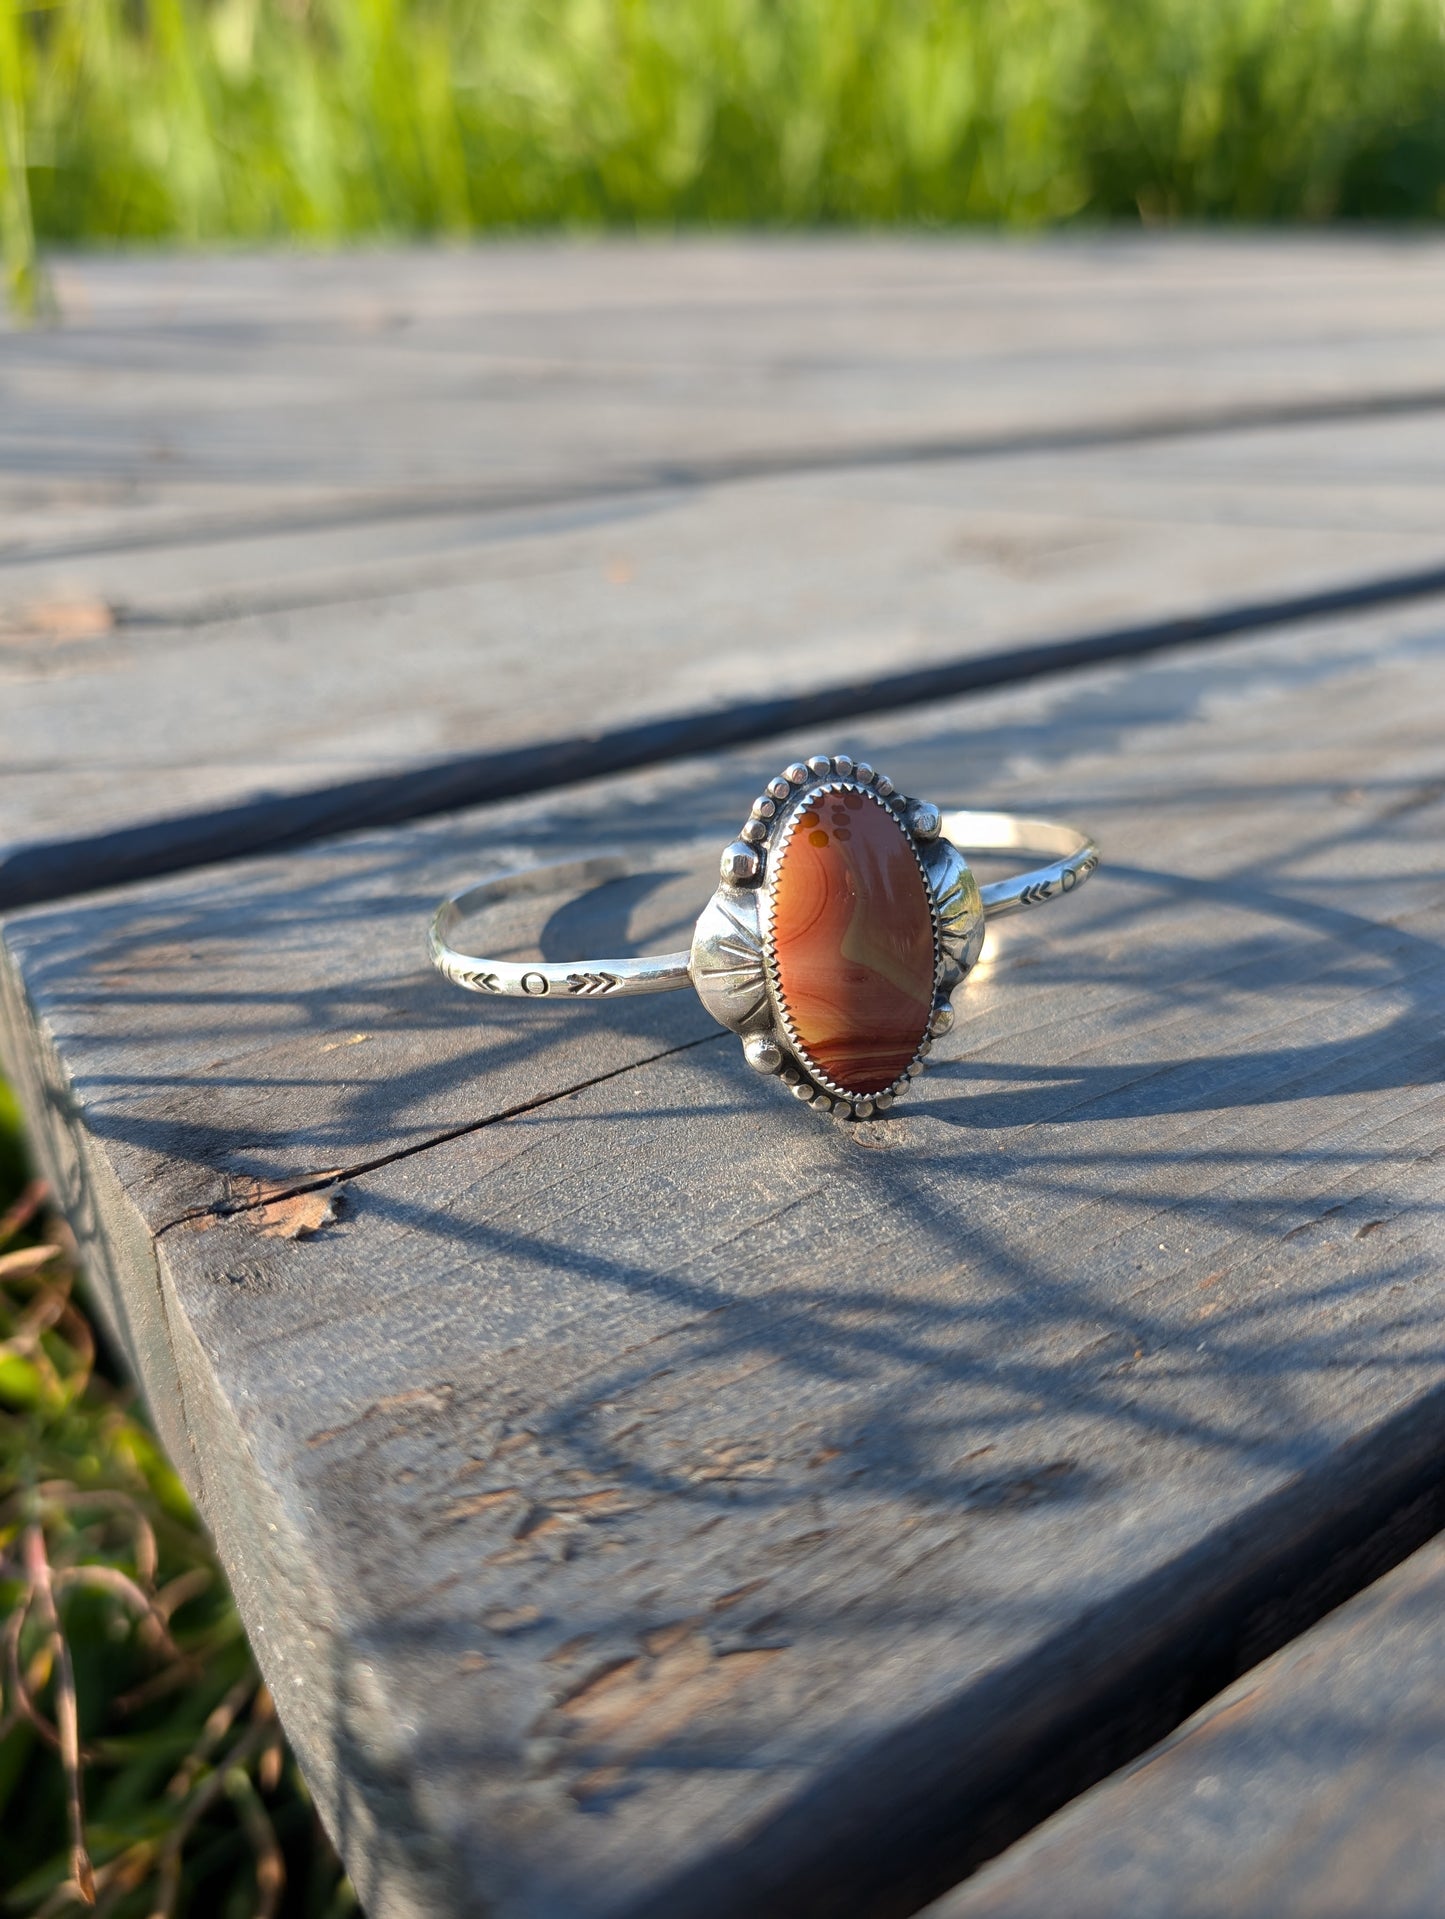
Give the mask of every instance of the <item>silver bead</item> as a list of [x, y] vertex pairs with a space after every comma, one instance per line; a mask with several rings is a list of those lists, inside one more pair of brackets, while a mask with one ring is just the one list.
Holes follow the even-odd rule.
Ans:
[[785, 770], [784, 778], [794, 786], [800, 786], [806, 783], [809, 777], [809, 768], [801, 762], [793, 762]]
[[841, 777], [848, 778], [853, 775], [854, 765], [850, 755], [835, 755], [833, 761], [834, 771]]
[[770, 820], [777, 811], [774, 802], [769, 796], [762, 796], [753, 802], [751, 810], [753, 817], [763, 820]]
[[930, 1023], [930, 1033], [936, 1037], [947, 1034], [954, 1026], [956, 1016], [953, 1008], [947, 1004], [935, 1007]]
[[827, 1114], [832, 1111], [834, 1103], [832, 1099], [820, 1092], [812, 1102], [812, 1107], [815, 1112]]
[[916, 1058], [906, 1070], [908, 1079], [914, 1079], [921, 1075], [925, 1069], [925, 1064], [922, 1058]]
[[864, 785], [871, 784], [874, 778], [874, 769], [866, 762], [860, 762], [854, 767], [853, 776], [858, 782]]
[[792, 1086], [792, 1091], [795, 1097], [804, 1102], [812, 1102], [815, 1096], [815, 1090], [809, 1082], [800, 1079], [797, 1083]]
[[875, 1102], [867, 1097], [855, 1101], [853, 1111], [856, 1118], [865, 1119], [871, 1116], [874, 1111]]
[[781, 1074], [782, 1081], [789, 1086], [795, 1086], [801, 1078], [800, 1070], [790, 1062], [784, 1064]]
[[778, 1073], [783, 1066], [783, 1053], [776, 1040], [770, 1034], [761, 1034], [749, 1039], [744, 1045], [744, 1056], [749, 1066], [760, 1073], [770, 1075]]
[[721, 877], [724, 884], [743, 885], [755, 883], [762, 867], [759, 853], [744, 841], [740, 840], [729, 845], [722, 854], [720, 864]]
[[917, 1057], [920, 1059], [928, 1054], [932, 1049], [932, 1039], [926, 1036], [919, 1044], [917, 1050]]
[[816, 776], [828, 775], [832, 770], [832, 763], [828, 756], [815, 755], [810, 758], [807, 763], [809, 771]]
[[894, 1103], [896, 1096], [894, 1092], [884, 1091], [875, 1096], [872, 1103], [875, 1112], [881, 1114], [886, 1112]]
[[768, 828], [763, 821], [755, 819], [749, 819], [741, 830], [741, 838], [746, 841], [756, 844], [766, 840]]
[[885, 775], [879, 774], [875, 779], [874, 784], [876, 792], [883, 798], [891, 797], [896, 790], [890, 779]]
[[791, 790], [788, 779], [783, 777], [772, 779], [768, 784], [766, 791], [774, 800], [780, 802], [788, 798]]
[[925, 841], [937, 839], [941, 827], [941, 814], [937, 805], [924, 801], [915, 801], [907, 811], [907, 823], [915, 838]]

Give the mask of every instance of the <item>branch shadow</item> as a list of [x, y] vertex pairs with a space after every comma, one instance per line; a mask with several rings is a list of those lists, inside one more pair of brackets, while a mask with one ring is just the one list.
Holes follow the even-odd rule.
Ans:
[[[185, 1388], [231, 1407], [259, 1510], [285, 1509], [287, 1536], [221, 1539], [228, 1558], [259, 1553], [277, 1591], [316, 1592], [314, 1625], [333, 1660], [331, 1724], [274, 1673], [281, 1706], [361, 1777], [381, 1750], [373, 1716], [344, 1723], [363, 1662], [416, 1733], [387, 1773], [386, 1804], [448, 1841], [473, 1893], [521, 1869], [564, 1910], [577, 1860], [478, 1839], [476, 1803], [529, 1781], [570, 1819], [656, 1841], [629, 1896], [637, 1913], [687, 1857], [661, 1796], [686, 1785], [711, 1830], [751, 1830], [747, 1899], [765, 1913], [816, 1910], [846, 1859], [861, 1911], [886, 1911], [891, 1840], [820, 1817], [811, 1838], [783, 1803], [856, 1805], [864, 1778], [899, 1816], [907, 1781], [919, 1786], [914, 1851], [935, 1879], [1049, 1796], [1039, 1744], [1104, 1700], [1114, 1729], [1070, 1781], [1126, 1742], [1120, 1690], [1145, 1636], [1165, 1675], [1128, 1736], [1157, 1736], [1200, 1672], [1214, 1682], [1267, 1637], [1265, 1588], [1321, 1594], [1405, 1513], [1392, 1552], [1437, 1518], [1416, 1480], [1445, 1450], [1439, 1388], [1445, 1348], [1428, 1250], [1438, 1245], [1445, 869], [1428, 778], [1382, 773], [1341, 798], [1327, 776], [1176, 782], [1147, 800], [1159, 839], [1204, 805], [1231, 829], [1186, 872], [1134, 857], [1141, 790], [1122, 780], [1056, 799], [1124, 850], [1069, 906], [1004, 938], [915, 1109], [872, 1130], [821, 1124], [746, 1072], [690, 996], [557, 1008], [461, 1001], [422, 961], [425, 916], [448, 885], [604, 840], [654, 866], [503, 926], [553, 958], [685, 945], [696, 872], [654, 842], [685, 811], [720, 843], [758, 785], [757, 765], [732, 762], [569, 803], [561, 817], [516, 811], [343, 845], [17, 921], [10, 932], [37, 1015], [73, 1073], [56, 1125], [88, 1129], [155, 1230], [249, 1178], [298, 1179], [355, 1166], [340, 1223], [307, 1242], [264, 1241], [245, 1213], [162, 1238], [165, 1281], [206, 1364], [186, 1359]], [[1069, 696], [1080, 747], [1107, 751], [1132, 727], [1193, 712], [1205, 674], [1180, 665], [1121, 699], [1117, 685]], [[966, 751], [982, 785], [1053, 732], [1053, 717], [920, 739], [924, 791]], [[1003, 1825], [956, 1830], [1012, 1702], [1026, 1706]], [[1348, 1447], [1405, 1407], [1423, 1408], [1408, 1447], [1371, 1452], [1358, 1498]], [[675, 1911], [737, 1913], [743, 1893], [725, 1880]], [[636, 1694], [618, 1717], [592, 1689], [625, 1666]], [[67, 1194], [105, 1230], [110, 1200]], [[1069, 1671], [1070, 1635], [1095, 1664]]]

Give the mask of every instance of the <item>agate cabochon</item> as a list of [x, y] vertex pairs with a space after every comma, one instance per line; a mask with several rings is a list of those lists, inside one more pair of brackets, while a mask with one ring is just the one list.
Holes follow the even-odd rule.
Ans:
[[774, 992], [790, 1037], [810, 1067], [851, 1097], [872, 1096], [893, 1086], [908, 1069], [929, 1031], [934, 1005], [937, 955], [932, 901], [913, 843], [895, 814], [870, 792], [847, 788], [808, 795], [769, 864], [766, 946]]

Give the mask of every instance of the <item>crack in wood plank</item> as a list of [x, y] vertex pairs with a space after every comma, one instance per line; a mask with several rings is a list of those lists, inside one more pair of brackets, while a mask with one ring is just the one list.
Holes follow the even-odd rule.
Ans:
[[310, 1221], [312, 1210], [287, 1211], [290, 1202], [324, 1192], [399, 1161], [412, 1158], [469, 1135], [540, 1110], [590, 1088], [699, 1047], [716, 1044], [732, 1035], [712, 1032], [653, 1053], [598, 1074], [584, 1076], [530, 1100], [518, 1102], [478, 1120], [445, 1129], [385, 1154], [293, 1180], [269, 1182], [236, 1182], [230, 1197], [213, 1205], [191, 1208], [155, 1228], [156, 1239], [182, 1226], [200, 1232], [223, 1220], [258, 1215], [264, 1233], [285, 1237], [303, 1236], [316, 1229], [303, 1224], [300, 1234], [280, 1229], [292, 1220]]

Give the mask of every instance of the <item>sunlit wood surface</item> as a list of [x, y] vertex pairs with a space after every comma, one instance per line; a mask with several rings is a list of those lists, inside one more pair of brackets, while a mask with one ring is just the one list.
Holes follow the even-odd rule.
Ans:
[[[4, 1048], [106, 1316], [213, 1531], [285, 1723], [370, 1916], [490, 1912], [512, 1919], [902, 1915], [949, 1891], [962, 1914], [1084, 1911], [1058, 1889], [1116, 1847], [1122, 1911], [1286, 1913], [1298, 1852], [1268, 1844], [1268, 1768], [1221, 1796], [1265, 1833], [1222, 1904], [1205, 1903], [1187, 1729], [1155, 1774], [1118, 1771], [1281, 1645], [1297, 1712], [1322, 1617], [1445, 1522], [1441, 1106], [1445, 993], [1445, 245], [1375, 239], [582, 247], [302, 260], [74, 262], [61, 269], [62, 328], [0, 335], [0, 744], [8, 766], [1, 866], [41, 900], [5, 921]], [[426, 966], [425, 920], [443, 890], [578, 847], [678, 848], [644, 879], [507, 909], [495, 939], [552, 958], [684, 944], [721, 846], [781, 764], [810, 750], [850, 750], [927, 797], [1079, 819], [1106, 857], [1086, 891], [1000, 928], [917, 1095], [883, 1123], [844, 1130], [776, 1096], [689, 995], [562, 1008], [464, 999]], [[992, 688], [867, 711], [837, 689], [999, 657]], [[433, 813], [429, 766], [467, 756], [500, 770], [492, 804]], [[1375, 1801], [1322, 1743], [1317, 1764], [1343, 1858]], [[1029, 648], [1095, 636], [1108, 662], [1038, 673]], [[96, 893], [110, 848], [182, 869]], [[1360, 1672], [1395, 1643], [1368, 1604], [1349, 1631]], [[347, 837], [359, 781], [397, 823]], [[727, 752], [701, 750], [708, 712], [733, 715]], [[1172, 620], [1200, 621], [1196, 644], [1157, 648]]]

